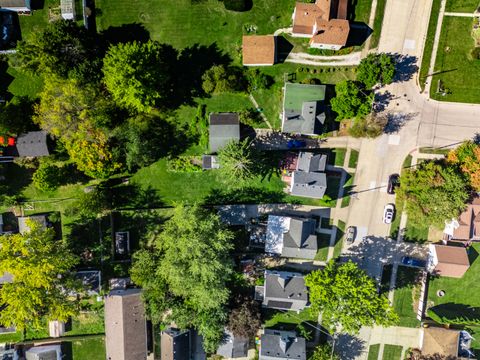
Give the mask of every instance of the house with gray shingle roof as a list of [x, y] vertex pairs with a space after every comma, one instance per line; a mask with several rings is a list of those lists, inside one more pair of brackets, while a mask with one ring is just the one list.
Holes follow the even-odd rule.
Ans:
[[290, 192], [292, 195], [312, 198], [323, 198], [327, 188], [327, 180], [326, 175], [324, 172], [326, 168], [327, 156], [323, 154], [316, 154], [309, 152], [300, 152], [297, 159], [296, 168], [291, 174], [289, 178], [290, 184]]
[[324, 104], [326, 87], [325, 85], [315, 85], [292, 83], [285, 83], [284, 90], [284, 97], [282, 123], [282, 132], [294, 134], [313, 135], [317, 135], [322, 133], [324, 122], [325, 124], [325, 108]]
[[209, 147], [211, 153], [215, 153], [226, 145], [232, 141], [240, 141], [240, 126], [239, 117], [237, 113], [212, 113], [209, 117], [210, 124], [209, 127]]
[[264, 333], [261, 337], [260, 346], [259, 360], [290, 360], [294, 359], [299, 360], [306, 360], [306, 338], [298, 337], [294, 331], [282, 331], [270, 329], [265, 329]]
[[236, 336], [229, 330], [225, 329], [224, 335], [222, 340], [217, 350], [216, 354], [228, 359], [229, 358], [242, 358], [247, 357], [248, 351], [248, 347], [249, 343], [248, 339]]
[[300, 311], [307, 307], [308, 303], [308, 291], [306, 287], [303, 274], [283, 271], [275, 271], [265, 270], [265, 282], [260, 291], [256, 289], [257, 293], [262, 292], [263, 297], [262, 306], [269, 308], [287, 310]]
[[16, 140], [16, 151], [19, 157], [35, 157], [48, 156], [50, 153], [47, 144], [47, 132], [43, 131], [32, 131], [27, 133], [21, 134]]
[[281, 255], [282, 257], [308, 259], [314, 259], [318, 249], [318, 244], [316, 232], [316, 221], [313, 219], [307, 219], [283, 216], [269, 215], [268, 220], [265, 245], [265, 250], [267, 253]]

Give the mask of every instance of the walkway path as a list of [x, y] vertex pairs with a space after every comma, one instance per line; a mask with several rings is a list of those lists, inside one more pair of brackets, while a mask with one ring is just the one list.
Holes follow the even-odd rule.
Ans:
[[480, 17], [480, 14], [476, 13], [469, 13], [451, 12], [445, 12], [444, 15], [447, 16], [467, 17]]
[[354, 66], [359, 64], [361, 60], [362, 56], [362, 52], [356, 52], [346, 55], [325, 56], [315, 55], [311, 55], [307, 53], [290, 53], [285, 62], [297, 63], [300, 64], [322, 66]]
[[[441, 3], [440, 10], [438, 16], [438, 20], [434, 40], [433, 46], [428, 73], [429, 74], [433, 74], [434, 71], [436, 58], [438, 50], [438, 46], [440, 38], [443, 20], [445, 12], [446, 0], [442, 0]], [[432, 82], [432, 77], [427, 81], [424, 91], [424, 94], [430, 94], [430, 90]]]

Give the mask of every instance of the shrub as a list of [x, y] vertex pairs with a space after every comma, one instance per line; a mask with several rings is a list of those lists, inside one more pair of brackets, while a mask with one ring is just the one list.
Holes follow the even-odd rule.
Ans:
[[51, 164], [46, 163], [42, 163], [33, 175], [33, 183], [36, 188], [43, 191], [52, 191], [59, 187], [60, 185], [62, 175], [61, 174], [61, 170], [58, 166]]
[[188, 172], [186, 173], [198, 172], [202, 170], [201, 166], [193, 163], [196, 157], [190, 156], [180, 156], [178, 157], [169, 157], [167, 160], [167, 171], [174, 172]]
[[260, 113], [256, 110], [252, 108], [249, 109], [243, 110], [242, 109], [239, 113], [240, 122], [248, 126], [254, 127], [258, 127], [258, 126], [263, 124], [263, 120]]
[[472, 58], [476, 60], [480, 60], [480, 47], [476, 47], [471, 50], [471, 54]]

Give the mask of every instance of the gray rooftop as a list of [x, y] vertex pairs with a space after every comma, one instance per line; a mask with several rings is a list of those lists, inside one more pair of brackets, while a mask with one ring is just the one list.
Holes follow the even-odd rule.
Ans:
[[209, 144], [210, 152], [215, 153], [220, 149], [226, 145], [231, 141], [240, 141], [240, 128], [239, 117], [237, 113], [210, 113], [209, 140]]
[[259, 356], [259, 360], [271, 360], [286, 359], [290, 360], [294, 359], [299, 360], [306, 360], [306, 343], [305, 339], [301, 337], [297, 337], [296, 333], [291, 331], [281, 331], [270, 329], [266, 329], [264, 334], [261, 337], [261, 348]]
[[44, 131], [33, 131], [20, 135], [16, 140], [16, 147], [19, 157], [34, 157], [49, 156], [49, 151], [47, 145], [47, 133]]
[[299, 311], [304, 309], [308, 303], [308, 291], [305, 285], [305, 281], [303, 275], [298, 273], [279, 271], [274, 271], [266, 270], [265, 275], [264, 294], [263, 305], [268, 308], [273, 308]]
[[248, 346], [249, 342], [248, 339], [244, 338], [235, 337], [233, 333], [227, 330], [225, 330], [224, 336], [218, 349], [216, 353], [217, 355], [221, 355], [225, 358], [231, 358], [246, 357], [248, 352]]
[[290, 221], [290, 227], [288, 232], [284, 234], [282, 256], [287, 257], [307, 259], [314, 259], [318, 249], [318, 244], [316, 232], [316, 221], [313, 219], [306, 219], [292, 218]]
[[190, 330], [182, 330], [174, 328], [169, 328], [162, 332], [161, 337], [161, 360], [189, 360], [191, 355], [190, 338]]
[[129, 289], [125, 290], [112, 290], [105, 300], [105, 323], [106, 345], [106, 358], [114, 360], [146, 360], [147, 356], [147, 337], [145, 312], [140, 289]]
[[18, 221], [19, 231], [22, 235], [30, 231], [30, 227], [27, 224], [28, 221], [34, 221], [39, 223], [42, 227], [46, 228], [47, 224], [47, 216], [45, 215], [34, 215], [30, 216], [26, 216], [18, 217]]
[[218, 161], [218, 157], [214, 155], [203, 155], [202, 158], [202, 169], [205, 170], [217, 169], [220, 168], [220, 165]]
[[316, 154], [309, 152], [300, 152], [298, 158], [297, 166], [297, 170], [301, 171], [310, 172], [321, 172], [325, 171], [326, 167], [327, 160], [327, 156], [323, 154]]
[[316, 198], [321, 199], [325, 194], [327, 187], [326, 173], [312, 172], [294, 171], [293, 173], [291, 187], [290, 191], [292, 195], [304, 197]]
[[29, 0], [0, 0], [0, 8], [13, 8], [11, 9], [18, 8], [22, 8], [26, 7], [26, 8], [30, 9], [31, 6], [30, 5], [31, 1]]
[[62, 360], [61, 345], [47, 345], [45, 346], [39, 346], [33, 347], [27, 350], [25, 354], [25, 359], [28, 360]]

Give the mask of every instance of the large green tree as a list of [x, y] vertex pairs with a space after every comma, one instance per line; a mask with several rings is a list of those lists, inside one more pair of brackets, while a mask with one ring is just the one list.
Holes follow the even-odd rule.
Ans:
[[377, 294], [376, 282], [354, 263], [350, 261], [346, 263], [340, 264], [330, 261], [323, 270], [314, 271], [305, 277], [306, 284], [309, 289], [309, 296], [311, 304], [311, 311], [321, 313], [323, 322], [329, 330], [336, 331], [340, 326], [346, 333], [357, 333], [362, 326], [371, 326], [375, 325], [390, 326], [398, 320], [398, 316], [391, 307], [386, 296]]
[[257, 174], [257, 155], [249, 139], [245, 139], [242, 141], [231, 141], [226, 146], [219, 150], [218, 155], [220, 166], [219, 171], [225, 181], [233, 183], [239, 183], [254, 178]]
[[420, 163], [416, 169], [409, 169], [403, 172], [400, 179], [400, 185], [397, 191], [397, 196], [406, 201], [406, 209], [409, 217], [409, 221], [419, 224], [425, 224], [434, 225], [440, 228], [444, 227], [444, 221], [453, 218], [457, 218], [464, 209], [470, 194], [468, 179], [460, 170], [457, 166], [448, 165], [441, 161], [426, 161]]
[[165, 101], [171, 97], [174, 87], [174, 71], [178, 54], [173, 47], [153, 41], [149, 41], [145, 43], [135, 42], [118, 44], [110, 47], [104, 59], [103, 73], [105, 85], [117, 103], [125, 108], [141, 112], [148, 112], [157, 105], [165, 105]]
[[447, 163], [455, 166], [459, 166], [461, 170], [470, 180], [470, 184], [476, 191], [480, 191], [480, 145], [472, 141], [466, 141], [457, 148], [449, 152], [447, 156]]
[[[233, 67], [229, 67], [222, 65], [215, 65], [205, 72], [202, 78], [202, 87], [206, 94], [217, 94], [239, 90], [243, 90], [245, 87], [245, 80], [241, 71]], [[263, 84], [264, 80], [263, 79], [257, 82], [263, 86], [268, 86]]]
[[346, 80], [336, 84], [335, 88], [336, 96], [331, 101], [331, 109], [337, 113], [336, 121], [339, 121], [345, 119], [351, 119], [364, 117], [371, 112], [374, 94], [362, 88], [357, 82]]
[[12, 274], [12, 282], [3, 284], [0, 294], [0, 305], [3, 309], [0, 313], [0, 323], [5, 326], [14, 326], [21, 331], [28, 325], [38, 328], [40, 327], [44, 316], [50, 320], [57, 319], [63, 321], [67, 321], [69, 317], [76, 313], [76, 303], [68, 299], [68, 292], [72, 289], [68, 273], [77, 262], [77, 258], [73, 255], [63, 241], [55, 239], [54, 229], [50, 228], [45, 229], [37, 221], [31, 221], [27, 223], [30, 229], [26, 234], [0, 235], [0, 274]]
[[227, 305], [230, 293], [227, 284], [232, 274], [232, 263], [228, 254], [232, 247], [232, 234], [220, 220], [218, 216], [196, 205], [190, 207], [179, 205], [174, 208], [172, 217], [162, 225], [150, 231], [150, 248], [138, 251], [134, 256], [134, 261], [131, 271], [132, 279], [144, 289], [148, 313], [154, 323], [168, 323], [173, 320], [180, 328], [195, 327], [204, 338], [206, 350], [213, 353], [221, 339], [224, 326], [227, 320]]
[[391, 56], [385, 53], [377, 54], [372, 53], [362, 60], [358, 66], [356, 79], [364, 84], [366, 88], [370, 89], [374, 86], [379, 83], [383, 85], [392, 83], [395, 73], [395, 62]]
[[334, 353], [332, 347], [329, 343], [325, 343], [325, 344], [317, 346], [314, 351], [312, 355], [310, 356], [309, 360], [341, 360], [340, 356]]
[[84, 26], [78, 25], [72, 21], [59, 20], [51, 23], [42, 31], [33, 31], [27, 39], [18, 43], [16, 50], [16, 54], [10, 58], [10, 64], [33, 72], [39, 72], [43, 74], [54, 74], [63, 78], [72, 77], [79, 79], [91, 81], [98, 77], [99, 63], [98, 59], [102, 55], [97, 46], [97, 42], [91, 32], [87, 31]]
[[33, 101], [25, 97], [21, 97], [6, 103], [2, 108], [0, 112], [0, 135], [17, 135], [28, 130], [32, 127], [33, 105]]

